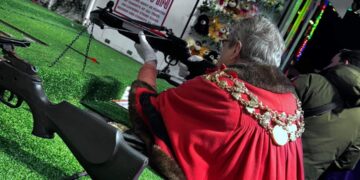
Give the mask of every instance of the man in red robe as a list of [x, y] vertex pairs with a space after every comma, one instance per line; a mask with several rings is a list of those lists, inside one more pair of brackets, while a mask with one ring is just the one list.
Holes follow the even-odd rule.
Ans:
[[172, 88], [158, 94], [156, 90], [156, 67], [157, 63], [154, 51], [148, 43], [143, 33], [139, 33], [140, 43], [135, 45], [139, 53], [144, 58], [144, 64], [139, 72], [137, 80], [133, 82], [130, 94], [130, 118], [134, 126], [135, 131], [146, 143], [151, 165], [167, 179], [259, 179], [289, 180], [304, 179], [302, 145], [300, 137], [304, 130], [303, 115], [301, 104], [297, 99], [292, 85], [278, 68], [284, 48], [284, 42], [276, 26], [264, 17], [257, 16], [239, 21], [232, 26], [232, 30], [228, 39], [224, 41], [218, 68], [204, 75], [196, 77], [175, 88]]

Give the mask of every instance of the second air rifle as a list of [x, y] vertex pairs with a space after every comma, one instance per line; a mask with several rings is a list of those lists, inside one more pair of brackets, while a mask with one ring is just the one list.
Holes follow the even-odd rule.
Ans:
[[108, 27], [112, 28], [116, 30], [121, 34], [132, 40], [136, 43], [139, 43], [138, 32], [143, 31], [146, 36], [149, 43], [154, 49], [163, 53], [165, 58], [165, 62], [169, 65], [159, 72], [158, 77], [162, 78], [168, 81], [170, 76], [167, 72], [167, 68], [171, 65], [176, 65], [179, 61], [187, 66], [190, 73], [185, 79], [191, 79], [196, 76], [203, 74], [209, 68], [214, 68], [215, 65], [207, 61], [197, 61], [199, 62], [188, 61], [191, 55], [186, 41], [174, 35], [171, 29], [169, 29], [163, 26], [159, 26], [128, 18], [128, 17], [118, 15], [113, 12], [114, 2], [109, 0], [105, 8], [99, 8], [91, 12], [90, 19], [91, 22], [97, 25], [102, 29]]

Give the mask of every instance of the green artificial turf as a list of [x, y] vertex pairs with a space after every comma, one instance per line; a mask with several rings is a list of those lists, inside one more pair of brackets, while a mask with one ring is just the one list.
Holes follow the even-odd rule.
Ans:
[[[116, 51], [94, 40], [90, 48], [89, 56], [96, 57], [100, 64], [87, 62], [86, 72], [82, 72], [84, 57], [70, 50], [65, 55], [54, 67], [48, 67], [59, 55], [83, 27], [44, 8], [34, 4], [29, 0], [0, 0], [0, 19], [5, 21], [28, 33], [49, 45], [46, 46], [33, 42], [29, 48], [16, 48], [17, 54], [30, 62], [39, 69], [39, 75], [43, 80], [43, 87], [50, 100], [55, 103], [65, 100], [81, 108], [81, 101], [91, 107], [126, 125], [128, 116], [126, 111], [118, 107], [109, 100], [120, 98], [126, 86], [129, 86], [136, 77], [140, 64]], [[57, 136], [52, 140], [38, 138], [31, 135], [32, 127], [32, 115], [28, 106], [24, 103], [20, 108], [11, 109], [4, 105], [0, 104], [0, 179], [61, 179], [83, 170], [61, 139]], [[0, 23], [0, 30], [7, 33], [16, 38], [22, 39], [27, 38], [22, 34]], [[74, 45], [75, 48], [84, 52], [87, 46], [88, 34], [84, 34]], [[161, 179], [156, 174], [146, 169], [139, 179]], [[159, 89], [163, 90], [171, 86], [163, 81], [158, 81]]]

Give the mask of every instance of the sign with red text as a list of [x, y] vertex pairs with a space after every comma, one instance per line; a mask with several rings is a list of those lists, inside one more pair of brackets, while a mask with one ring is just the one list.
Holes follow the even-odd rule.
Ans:
[[173, 0], [117, 0], [116, 4], [114, 9], [115, 13], [137, 20], [148, 23], [161, 26], [164, 22], [173, 3]]

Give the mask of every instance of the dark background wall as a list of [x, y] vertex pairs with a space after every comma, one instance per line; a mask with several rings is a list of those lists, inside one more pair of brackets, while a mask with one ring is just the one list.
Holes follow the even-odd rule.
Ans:
[[[338, 53], [338, 51], [345, 48], [348, 49], [360, 49], [360, 15], [355, 14], [351, 11], [345, 11], [345, 16], [342, 18], [338, 10], [334, 11], [333, 6], [328, 6], [325, 11], [321, 20], [312, 38], [308, 43], [306, 48], [303, 53], [300, 59], [295, 63], [295, 67], [302, 73], [314, 72], [315, 69], [321, 69], [327, 65], [331, 60], [334, 55]], [[346, 10], [349, 8], [344, 8], [341, 10]]]

